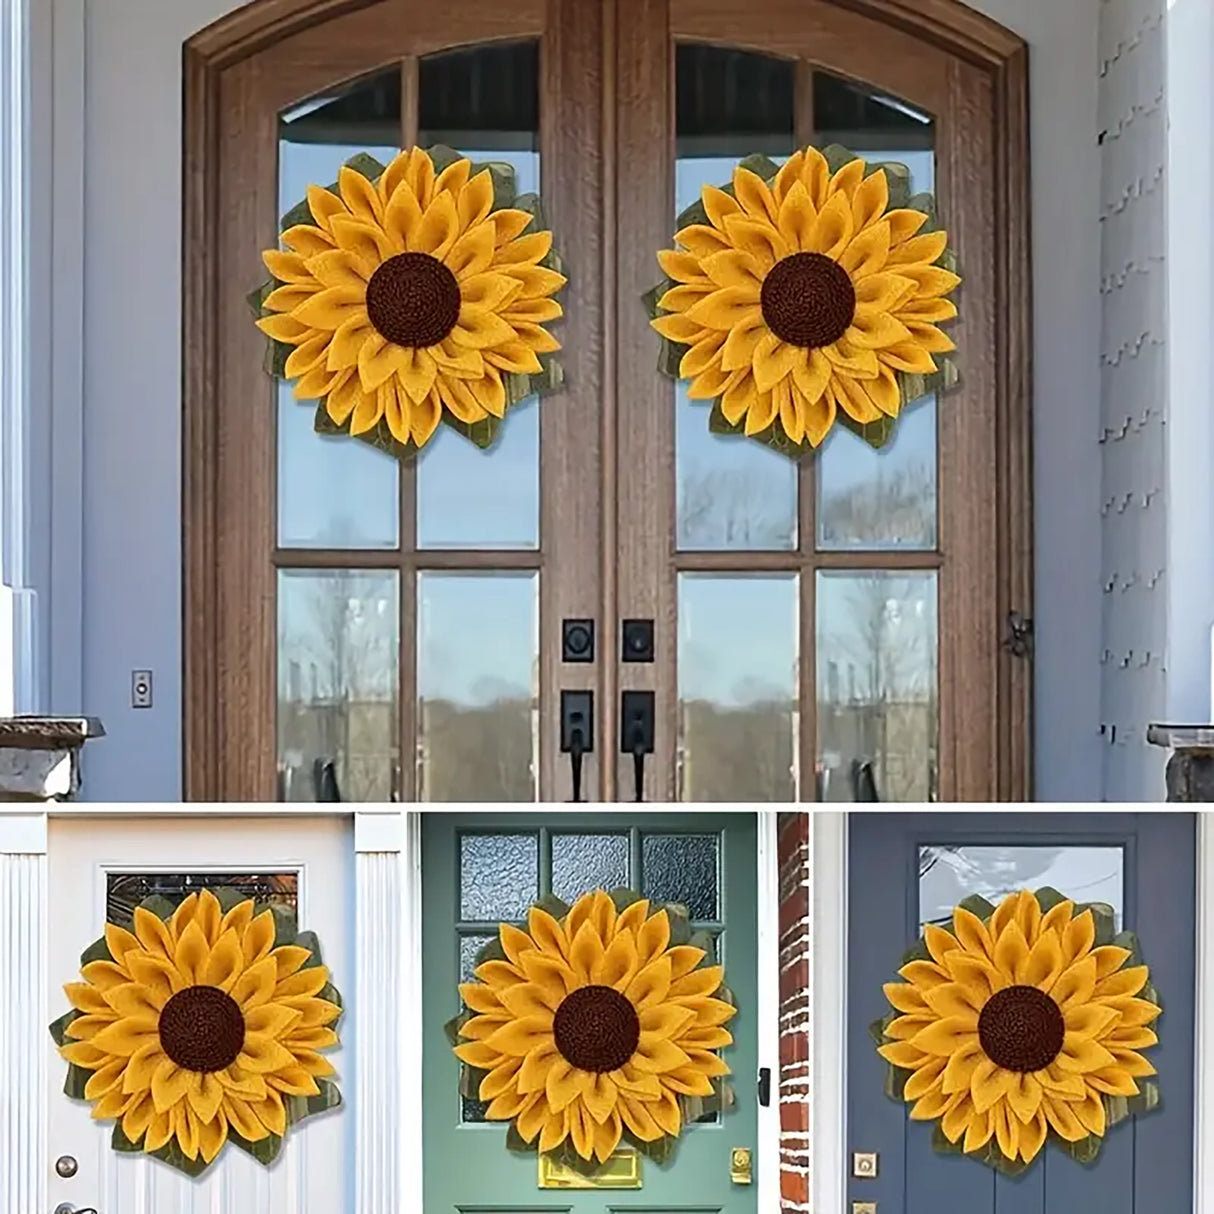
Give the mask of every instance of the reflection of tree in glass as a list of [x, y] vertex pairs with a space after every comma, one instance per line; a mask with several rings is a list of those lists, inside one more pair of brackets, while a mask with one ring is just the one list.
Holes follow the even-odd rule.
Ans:
[[[770, 476], [755, 468], [702, 470], [693, 465], [682, 474], [679, 508], [679, 546], [684, 549], [785, 550], [792, 546], [793, 532], [784, 496], [770, 491]], [[722, 437], [721, 442], [751, 441]]]
[[[850, 800], [851, 792], [848, 776], [852, 759], [873, 761], [878, 794], [882, 801], [932, 800], [936, 798], [937, 714], [936, 611], [930, 583], [921, 576], [875, 572], [846, 578], [848, 618], [820, 640], [818, 656], [819, 748], [825, 767], [825, 800]], [[839, 686], [839, 670], [847, 669], [847, 688]]]
[[932, 544], [935, 534], [935, 480], [933, 467], [921, 459], [900, 466], [891, 465], [886, 458], [877, 457], [875, 475], [841, 489], [821, 494], [819, 526], [822, 542], [830, 546], [873, 547], [923, 546]]
[[314, 800], [312, 773], [316, 759], [335, 761], [341, 799], [351, 801], [382, 801], [391, 799], [397, 750], [397, 611], [394, 576], [345, 569], [285, 579], [281, 593], [288, 597], [279, 654], [279, 750], [288, 800]]
[[[536, 795], [533, 765], [533, 699], [525, 690], [503, 685], [477, 704], [461, 704], [448, 699], [428, 699], [421, 702], [421, 796], [433, 802], [531, 802]], [[482, 685], [474, 690], [489, 690]]]
[[759, 687], [752, 685], [747, 696], [737, 696], [740, 706], [724, 706], [705, 699], [681, 701], [681, 734], [684, 751], [682, 799], [693, 801], [789, 802], [795, 799], [793, 706], [787, 693], [776, 687]]

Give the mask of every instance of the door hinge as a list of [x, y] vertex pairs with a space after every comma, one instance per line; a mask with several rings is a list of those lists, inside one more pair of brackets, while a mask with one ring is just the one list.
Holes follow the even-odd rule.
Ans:
[[1034, 637], [1033, 620], [1012, 609], [1006, 617], [1007, 633], [1001, 646], [1017, 658], [1031, 658], [1033, 654], [1033, 643]]

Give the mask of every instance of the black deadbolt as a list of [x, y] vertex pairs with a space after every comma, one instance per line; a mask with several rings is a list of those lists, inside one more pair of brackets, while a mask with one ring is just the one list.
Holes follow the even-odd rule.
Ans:
[[594, 619], [565, 619], [562, 623], [562, 661], [566, 663], [590, 663], [594, 661]]
[[652, 619], [625, 619], [622, 626], [622, 661], [650, 663], [655, 660], [654, 623]]

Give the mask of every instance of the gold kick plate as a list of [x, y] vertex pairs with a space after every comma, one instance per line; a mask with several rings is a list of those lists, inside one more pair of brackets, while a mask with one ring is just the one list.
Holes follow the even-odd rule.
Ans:
[[731, 1150], [730, 1163], [730, 1178], [732, 1183], [736, 1185], [748, 1185], [752, 1183], [752, 1153], [749, 1148], [735, 1147]]
[[877, 1203], [868, 1201], [853, 1201], [851, 1204], [851, 1214], [877, 1214]]
[[623, 1149], [613, 1153], [603, 1165], [591, 1172], [583, 1172], [559, 1163], [546, 1155], [540, 1154], [538, 1166], [538, 1189], [639, 1189], [643, 1188], [639, 1153], [630, 1149]]

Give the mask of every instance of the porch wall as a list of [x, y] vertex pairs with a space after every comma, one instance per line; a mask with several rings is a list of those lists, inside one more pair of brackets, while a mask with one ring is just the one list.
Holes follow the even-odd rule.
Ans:
[[779, 938], [780, 972], [780, 1066], [779, 1085], [781, 1144], [781, 1193], [783, 1214], [809, 1210], [809, 863], [809, 816], [804, 813], [783, 813], [778, 818], [778, 847], [780, 882]]
[[1146, 743], [1146, 726], [1167, 716], [1166, 648], [1169, 582], [1168, 521], [1176, 506], [1166, 491], [1168, 367], [1166, 229], [1167, 85], [1164, 0], [1105, 0], [1100, 11], [1101, 273], [1102, 319], [1101, 353], [1102, 569], [1101, 723], [1103, 796], [1107, 800], [1162, 800], [1164, 753]]

